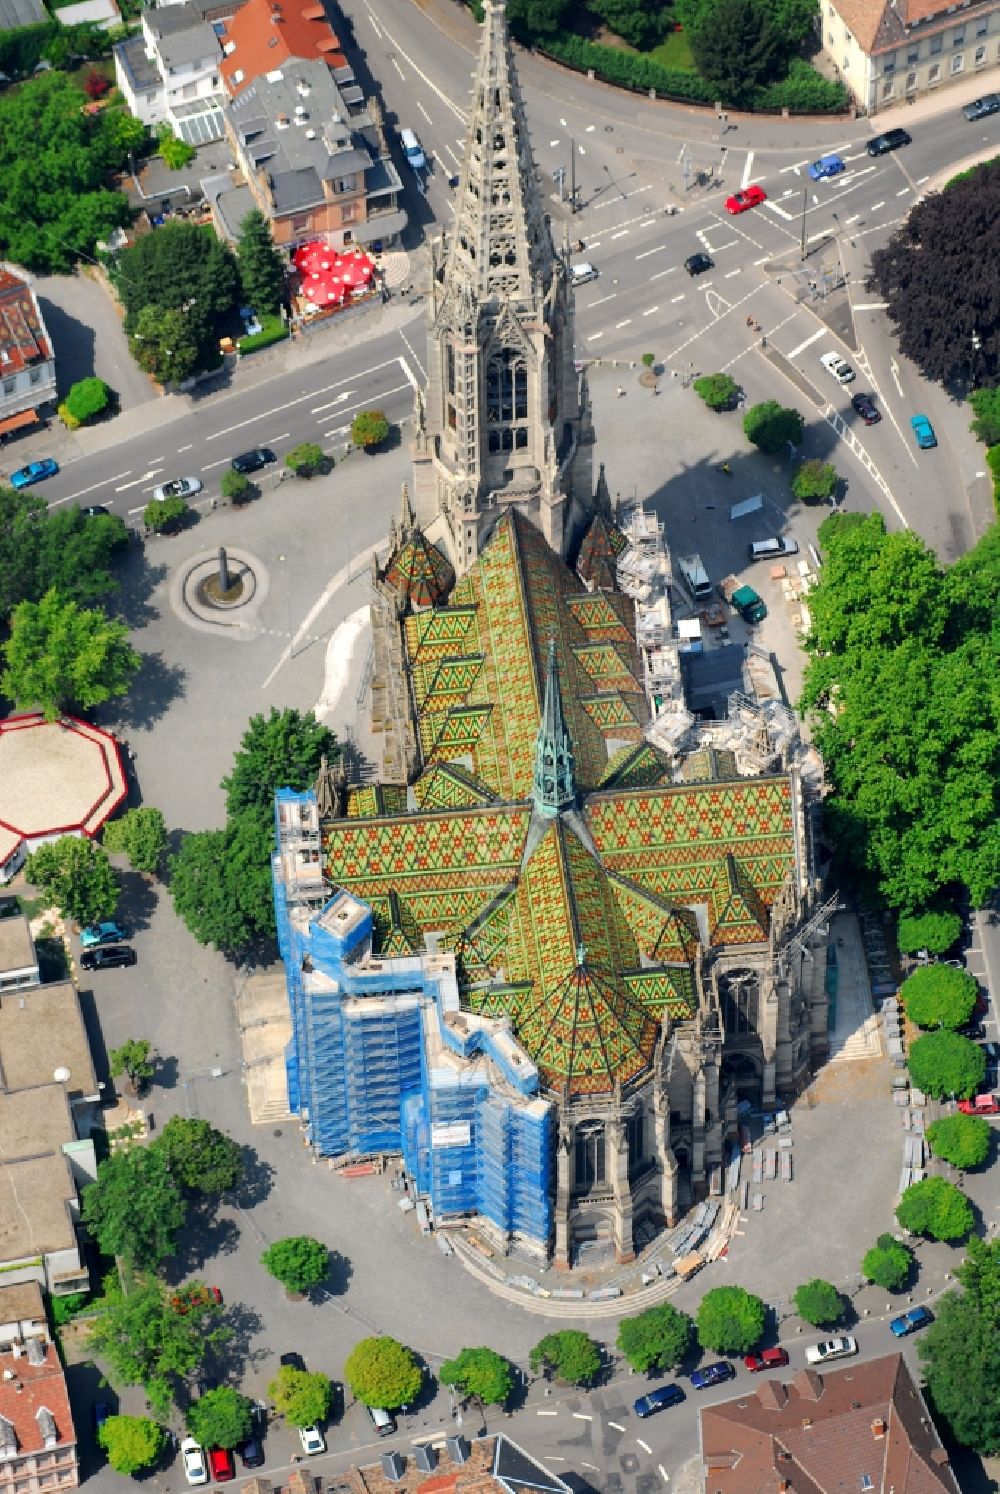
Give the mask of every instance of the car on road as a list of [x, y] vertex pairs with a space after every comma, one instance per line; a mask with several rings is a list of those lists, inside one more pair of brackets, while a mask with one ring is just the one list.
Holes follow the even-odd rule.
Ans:
[[767, 200], [767, 193], [761, 186], [753, 184], [737, 192], [726, 199], [725, 206], [727, 211], [732, 215], [738, 214], [758, 206]]
[[58, 473], [59, 469], [58, 463], [53, 459], [41, 459], [30, 463], [12, 473], [10, 477], [10, 486], [15, 489], [22, 489]]
[[706, 253], [696, 253], [685, 260], [684, 267], [689, 275], [693, 277], [714, 268], [714, 260]]
[[87, 505], [80, 508], [81, 515], [85, 517], [92, 517], [105, 516], [110, 514], [110, 510], [105, 506], [101, 505]]
[[682, 1403], [686, 1398], [683, 1388], [674, 1382], [660, 1387], [634, 1401], [634, 1413], [642, 1420], [665, 1408]]
[[126, 945], [107, 945], [83, 950], [80, 961], [82, 968], [89, 971], [135, 965], [138, 957], [134, 949]]
[[93, 1406], [92, 1416], [95, 1433], [99, 1433], [101, 1428], [108, 1419], [111, 1413], [108, 1403], [100, 1401]]
[[890, 1321], [889, 1327], [893, 1335], [897, 1337], [904, 1337], [929, 1325], [933, 1320], [933, 1315], [927, 1307], [919, 1306], [908, 1311], [904, 1314]]
[[238, 455], [231, 460], [231, 469], [242, 475], [248, 475], [276, 462], [276, 455], [271, 449], [258, 447]]
[[154, 487], [152, 496], [154, 500], [161, 501], [172, 498], [187, 498], [201, 491], [203, 485], [200, 479], [192, 476], [175, 479]]
[[865, 393], [858, 393], [852, 396], [851, 403], [854, 410], [862, 419], [866, 427], [880, 422], [881, 416], [871, 397]]
[[571, 265], [571, 282], [574, 287], [578, 287], [598, 279], [599, 273], [596, 267], [591, 262], [582, 262]]
[[787, 1351], [780, 1347], [775, 1347], [748, 1354], [744, 1359], [744, 1365], [752, 1374], [789, 1365], [789, 1357]]
[[376, 1434], [381, 1437], [396, 1434], [396, 1422], [391, 1413], [382, 1408], [367, 1407], [369, 1417]]
[[845, 1335], [812, 1345], [806, 1347], [805, 1355], [807, 1364], [811, 1365], [824, 1364], [832, 1360], [853, 1355], [858, 1352], [857, 1340], [853, 1336]]
[[852, 382], [856, 376], [852, 367], [834, 351], [831, 350], [823, 354], [820, 359], [821, 365], [842, 385]]
[[254, 1432], [239, 1445], [237, 1449], [242, 1465], [247, 1468], [255, 1468], [263, 1466], [265, 1459], [263, 1447], [260, 1439]]
[[280, 1358], [280, 1366], [293, 1368], [302, 1372], [306, 1372], [306, 1366], [301, 1354], [296, 1351], [292, 1351], [281, 1354]]
[[80, 937], [83, 948], [120, 942], [126, 940], [128, 936], [124, 930], [114, 921], [107, 921], [86, 926], [82, 929]]
[[705, 1389], [727, 1381], [736, 1376], [736, 1367], [728, 1361], [719, 1361], [692, 1372], [690, 1379], [693, 1389]]
[[297, 1428], [303, 1453], [308, 1456], [315, 1456], [326, 1452], [326, 1445], [325, 1440], [316, 1425]]
[[224, 1482], [233, 1480], [237, 1474], [232, 1451], [218, 1447], [208, 1449], [208, 1459], [211, 1476], [217, 1482]]
[[993, 1115], [1000, 1114], [1000, 1101], [995, 1094], [988, 1093], [982, 1093], [970, 1099], [963, 1099], [958, 1101], [958, 1109], [962, 1114], [971, 1115]]
[[930, 449], [937, 446], [936, 436], [930, 421], [924, 414], [917, 414], [911, 417], [910, 422], [919, 449]]
[[817, 181], [834, 177], [845, 171], [845, 164], [842, 158], [834, 153], [830, 153], [813, 162], [807, 169], [807, 173], [811, 179]]
[[976, 99], [963, 106], [962, 113], [967, 121], [974, 122], [993, 114], [1000, 112], [1000, 94], [990, 93]]
[[906, 130], [901, 128], [895, 128], [879, 135], [867, 142], [866, 150], [870, 157], [876, 157], [896, 150], [912, 143], [912, 138]]
[[204, 1452], [201, 1447], [193, 1437], [188, 1436], [181, 1441], [180, 1450], [184, 1475], [188, 1483], [192, 1485], [202, 1485], [209, 1483], [209, 1475]]

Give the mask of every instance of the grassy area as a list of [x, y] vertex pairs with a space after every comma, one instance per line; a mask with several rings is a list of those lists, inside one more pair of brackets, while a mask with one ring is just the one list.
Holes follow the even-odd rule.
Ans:
[[697, 69], [694, 63], [686, 33], [676, 30], [669, 33], [660, 45], [647, 55], [653, 60], [666, 68], [697, 73]]

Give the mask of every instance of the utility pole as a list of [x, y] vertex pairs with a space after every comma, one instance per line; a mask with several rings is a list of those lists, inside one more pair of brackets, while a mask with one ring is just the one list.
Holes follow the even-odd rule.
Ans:
[[576, 148], [575, 140], [570, 136], [570, 173], [571, 179], [570, 196], [571, 214], [577, 213], [577, 201], [576, 170], [575, 166]]
[[804, 260], [806, 256], [806, 215], [808, 187], [804, 185], [803, 190], [801, 229], [800, 259]]

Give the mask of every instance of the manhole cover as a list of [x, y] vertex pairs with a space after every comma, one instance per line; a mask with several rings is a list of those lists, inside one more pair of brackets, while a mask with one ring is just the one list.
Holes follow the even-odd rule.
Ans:
[[273, 1131], [273, 1136], [280, 1139], [283, 1135], [283, 1130], [280, 1128], [278, 1128]]

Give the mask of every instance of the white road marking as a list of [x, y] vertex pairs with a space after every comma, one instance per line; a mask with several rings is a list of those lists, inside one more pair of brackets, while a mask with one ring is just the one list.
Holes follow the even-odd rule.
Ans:
[[658, 1464], [658, 1471], [665, 1482], [669, 1482], [669, 1476], [666, 1472], [662, 1464]]
[[593, 1465], [587, 1462], [581, 1460], [581, 1466], [588, 1469], [592, 1471], [599, 1471], [597, 1465]]
[[[342, 388], [347, 380], [341, 379], [323, 388], [311, 391], [286, 402], [266, 413], [275, 415], [297, 406], [321, 394]], [[205, 441], [212, 441], [258, 421], [260, 417], [255, 415], [207, 436]], [[362, 372], [362, 378], [404, 361], [395, 357]]]
[[314, 621], [321, 613], [337, 590], [352, 578], [352, 572], [360, 574], [359, 567], [369, 565], [372, 552], [386, 551], [389, 539], [385, 537], [373, 545], [368, 547], [352, 559], [333, 576], [304, 619], [261, 686], [262, 691], [267, 690], [273, 680], [292, 655], [298, 642], [309, 635], [309, 631]]
[[193, 443], [188, 443], [178, 448], [178, 454], [182, 453], [188, 450], [192, 449]]
[[325, 403], [311, 408], [310, 413], [317, 414], [334, 407], [346, 401], [355, 390], [347, 390], [336, 396], [334, 400]]
[[613, 292], [606, 296], [600, 298], [588, 304], [587, 310], [607, 302], [617, 297], [617, 293]]
[[558, 1412], [554, 1410], [537, 1410], [535, 1414], [539, 1416], [552, 1417], [558, 1415]]
[[671, 298], [671, 304], [675, 304], [685, 299], [685, 295], [682, 294], [675, 297]]
[[431, 117], [419, 100], [416, 101], [416, 106], [428, 124], [431, 125], [432, 121]]
[[739, 267], [729, 272], [725, 273], [724, 278], [731, 278], [743, 272], [740, 267]]
[[663, 277], [672, 273], [676, 270], [676, 266], [675, 266], [651, 276], [650, 279], [651, 282], [655, 280]]
[[640, 1447], [647, 1455], [651, 1455], [651, 1449], [648, 1444], [639, 1438], [636, 1438], [637, 1443]]
[[131, 475], [131, 468], [122, 473], [95, 483], [64, 498], [48, 502], [50, 508], [60, 504], [71, 502], [96, 490], [120, 479]]
[[741, 181], [741, 188], [744, 189], [750, 184], [752, 172], [752, 165], [755, 153], [752, 149], [748, 151]]
[[582, 1413], [572, 1413], [574, 1419], [581, 1419], [589, 1422], [593, 1420], [592, 1414]]
[[626, 1429], [622, 1424], [609, 1420], [608, 1425], [612, 1428], [620, 1432], [624, 1433]]
[[845, 220], [845, 224], [849, 226], [850, 225], [860, 220], [860, 214], [855, 214]]
[[904, 398], [904, 392], [899, 377], [899, 366], [896, 360], [892, 359], [890, 363], [890, 372], [896, 386], [900, 398]]
[[917, 179], [916, 184], [917, 186], [921, 186], [929, 180], [929, 175], [925, 175]]
[[405, 75], [399, 63], [394, 56], [390, 56], [389, 60], [397, 72], [401, 79], [405, 81]]
[[824, 336], [828, 334], [828, 330], [824, 327], [811, 334], [808, 338], [786, 355], [790, 360], [795, 358], [811, 345]]
[[637, 262], [656, 253], [661, 252], [669, 246], [665, 243], [664, 243], [635, 256]]
[[770, 255], [766, 255], [761, 258], [754, 261], [754, 267], [758, 267], [763, 264], [767, 263], [771, 257]]
[[885, 302], [875, 302], [873, 303], [856, 303], [852, 308], [854, 312], [867, 311], [877, 311], [886, 309], [889, 303]]
[[590, 334], [587, 338], [587, 342], [598, 340], [603, 337], [604, 333], [599, 331], [598, 333]]
[[629, 318], [615, 324], [615, 328], [619, 329], [626, 326], [630, 324], [632, 318]]
[[884, 200], [883, 200], [871, 206], [870, 212], [876, 212], [885, 206]]
[[614, 241], [628, 235], [629, 229], [624, 229], [616, 233], [610, 235], [611, 240]]
[[808, 164], [808, 160], [802, 160], [800, 162], [781, 168], [778, 174], [785, 174], [789, 172], [794, 172], [797, 176], [800, 172], [801, 168]]
[[145, 483], [151, 478], [155, 477], [159, 469], [152, 468], [133, 481], [123, 484], [115, 488], [115, 493], [125, 491], [131, 488], [138, 487]]
[[229, 464], [229, 458], [224, 458], [214, 462], [202, 465], [201, 471], [207, 472], [217, 467]]
[[334, 437], [348, 433], [350, 430], [350, 424], [332, 429], [323, 433], [325, 439], [331, 439]]
[[647, 317], [654, 314], [659, 311], [659, 306], [655, 306], [642, 313], [643, 317]]
[[275, 436], [268, 437], [265, 444], [269, 446], [275, 445], [279, 442], [290, 437], [289, 431]]
[[778, 216], [788, 221], [793, 221], [794, 215], [789, 213], [771, 198], [768, 198], [765, 206], [767, 207]]
[[900, 196], [906, 195], [912, 190], [910, 186], [906, 186], [898, 191], [896, 194], [897, 197], [902, 197]]

